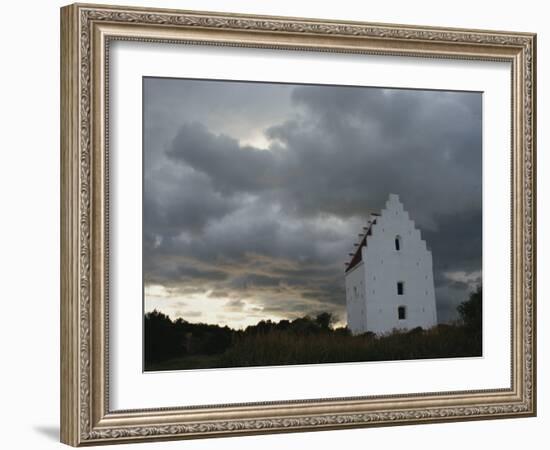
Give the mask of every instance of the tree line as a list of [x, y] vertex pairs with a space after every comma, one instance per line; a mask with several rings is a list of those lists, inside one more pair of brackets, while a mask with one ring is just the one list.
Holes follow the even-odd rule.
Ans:
[[481, 355], [482, 309], [482, 291], [480, 287], [456, 308], [460, 319], [452, 324], [441, 324], [429, 330], [418, 328], [408, 331], [396, 330], [389, 334], [377, 336], [369, 332], [353, 337], [347, 327], [334, 327], [335, 316], [328, 312], [322, 312], [314, 317], [306, 316], [291, 320], [284, 319], [279, 321], [263, 320], [242, 330], [236, 330], [229, 327], [202, 323], [191, 323], [181, 318], [174, 320], [157, 310], [147, 313], [144, 318], [144, 351], [145, 369], [149, 370], [244, 366], [286, 364], [427, 358]]

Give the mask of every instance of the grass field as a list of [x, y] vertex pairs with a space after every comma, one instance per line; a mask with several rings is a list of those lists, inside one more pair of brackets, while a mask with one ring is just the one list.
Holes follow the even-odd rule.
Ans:
[[429, 330], [415, 330], [408, 332], [395, 331], [391, 334], [379, 337], [368, 335], [355, 336], [332, 333], [297, 335], [288, 331], [273, 331], [263, 334], [249, 335], [237, 337], [227, 350], [218, 354], [197, 354], [175, 357], [160, 361], [147, 363], [146, 370], [152, 371], [261, 366], [376, 361], [402, 360], [436, 358], [467, 357], [482, 356], [481, 335], [461, 326], [439, 326]]

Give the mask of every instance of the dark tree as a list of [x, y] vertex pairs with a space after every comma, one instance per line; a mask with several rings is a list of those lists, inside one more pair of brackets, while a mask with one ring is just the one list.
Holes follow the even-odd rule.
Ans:
[[482, 289], [480, 285], [475, 291], [470, 294], [469, 300], [463, 302], [456, 308], [462, 321], [467, 328], [477, 331], [481, 331], [482, 327]]
[[147, 362], [164, 360], [178, 354], [179, 347], [173, 323], [168, 316], [155, 310], [146, 314], [144, 322], [145, 346], [145, 361]]
[[320, 327], [321, 329], [325, 330], [329, 330], [332, 324], [334, 323], [335, 319], [333, 315], [331, 313], [327, 312], [322, 312], [316, 316], [315, 321]]
[[308, 316], [295, 319], [291, 322], [290, 329], [293, 332], [300, 335], [315, 334], [319, 333], [320, 328], [317, 322], [312, 319]]

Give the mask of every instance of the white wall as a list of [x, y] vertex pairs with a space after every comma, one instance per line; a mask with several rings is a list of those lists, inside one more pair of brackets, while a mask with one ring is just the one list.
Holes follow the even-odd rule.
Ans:
[[[395, 329], [430, 328], [437, 324], [435, 294], [434, 289], [432, 256], [421, 236], [420, 230], [416, 226], [396, 194], [390, 194], [386, 203], [371, 228], [371, 232], [366, 239], [366, 246], [361, 248], [362, 262], [345, 274], [347, 314], [347, 325], [355, 335], [367, 331], [381, 334], [391, 332]], [[405, 319], [398, 319], [398, 310], [401, 306], [405, 308]], [[397, 282], [403, 283], [403, 295], [397, 295]], [[400, 249], [395, 249], [395, 237], [399, 237]]]
[[[0, 185], [2, 195], [1, 252], [3, 320], [0, 329], [3, 355], [0, 386], [2, 423], [2, 448], [43, 449], [62, 447], [57, 443], [59, 380], [59, 286], [59, 162], [58, 137], [59, 33], [58, 8], [64, 2], [30, 0], [26, 2], [8, 2], [2, 5], [2, 57], [0, 110], [2, 115]], [[548, 133], [543, 125], [550, 121], [550, 97], [546, 80], [550, 79], [548, 13], [541, 2], [526, 0], [522, 2], [465, 0], [458, 2], [415, 1], [359, 2], [352, 0], [321, 2], [282, 0], [173, 0], [153, 1], [134, 0], [129, 5], [245, 12], [249, 13], [479, 28], [504, 29], [538, 32], [539, 71], [538, 75], [539, 141], [539, 199], [544, 199], [550, 189], [550, 177], [544, 176], [550, 168]], [[233, 449], [328, 448], [356, 443], [374, 448], [410, 448], [458, 450], [488, 446], [503, 449], [545, 449], [550, 421], [548, 413], [548, 343], [550, 335], [547, 326], [539, 326], [539, 417], [535, 418], [295, 434], [165, 443], [141, 444], [139, 448]], [[538, 239], [539, 278], [543, 279], [550, 269], [548, 258], [550, 219], [549, 203], [539, 200]], [[543, 324], [550, 315], [548, 284], [540, 282], [538, 314]]]
[[[417, 327], [430, 328], [436, 324], [436, 311], [433, 274], [432, 256], [421, 236], [420, 230], [416, 226], [396, 194], [391, 194], [372, 229], [372, 235], [368, 236], [365, 251], [366, 292], [367, 300], [367, 330], [379, 334], [390, 332], [394, 329], [409, 329]], [[398, 320], [397, 309], [400, 305], [406, 307], [406, 316], [404, 320]], [[403, 295], [397, 295], [397, 281], [404, 283]], [[400, 250], [396, 251], [394, 241], [396, 236], [400, 236], [401, 241]]]
[[[345, 274], [346, 303], [347, 311], [347, 326], [355, 335], [367, 331], [366, 325], [366, 310], [365, 281], [366, 275], [364, 262], [361, 262]], [[360, 249], [363, 253], [364, 248]]]

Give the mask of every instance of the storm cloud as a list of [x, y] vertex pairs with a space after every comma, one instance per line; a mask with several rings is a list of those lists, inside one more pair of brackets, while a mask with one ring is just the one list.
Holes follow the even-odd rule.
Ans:
[[440, 320], [452, 320], [456, 314], [456, 307], [481, 280], [482, 195], [481, 93], [418, 90], [144, 78], [144, 269], [147, 310], [156, 307], [185, 318], [185, 308], [172, 302], [185, 300], [192, 318], [241, 326], [264, 318], [281, 319], [330, 310], [345, 322], [344, 263], [370, 211], [382, 209], [390, 193], [397, 193], [433, 253], [437, 303]]

